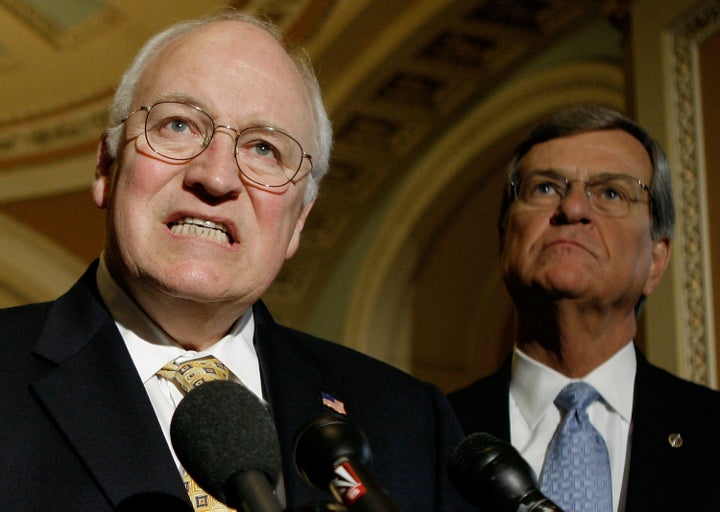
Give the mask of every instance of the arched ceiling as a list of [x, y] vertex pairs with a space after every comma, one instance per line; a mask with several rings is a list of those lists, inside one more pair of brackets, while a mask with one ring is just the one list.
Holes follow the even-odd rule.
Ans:
[[413, 164], [465, 111], [520, 70], [534, 57], [593, 22], [622, 11], [626, 1], [525, 0], [253, 0], [231, 2], [188, 0], [65, 0], [0, 0], [0, 212], [55, 241], [83, 261], [90, 261], [102, 247], [103, 214], [93, 208], [87, 194], [94, 167], [94, 146], [105, 122], [107, 107], [117, 80], [138, 48], [151, 35], [175, 20], [196, 17], [228, 4], [273, 18], [290, 38], [308, 49], [317, 69], [336, 132], [333, 165], [306, 228], [301, 249], [270, 292], [276, 302], [298, 303], [310, 285], [316, 286], [362, 225], [367, 213], [404, 174], [412, 171]]

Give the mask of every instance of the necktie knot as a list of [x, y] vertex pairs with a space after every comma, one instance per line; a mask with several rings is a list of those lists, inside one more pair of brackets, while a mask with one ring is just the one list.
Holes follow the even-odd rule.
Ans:
[[573, 382], [564, 387], [557, 396], [554, 402], [558, 407], [565, 411], [569, 411], [576, 410], [584, 412], [590, 404], [597, 400], [600, 396], [597, 390], [589, 384], [584, 382]]
[[184, 392], [188, 392], [197, 387], [207, 382], [215, 380], [229, 380], [229, 371], [224, 364], [214, 357], [210, 356], [180, 363], [173, 361], [165, 365], [158, 373], [160, 375], [178, 384]]

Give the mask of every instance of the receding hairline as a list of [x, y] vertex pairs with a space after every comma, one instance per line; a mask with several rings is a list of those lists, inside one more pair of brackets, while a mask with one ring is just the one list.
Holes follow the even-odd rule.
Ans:
[[[285, 47], [280, 35], [268, 30], [265, 26], [242, 19], [218, 19], [191, 28], [178, 34], [163, 43], [147, 62], [138, 78], [133, 91], [132, 101], [137, 101], [147, 81], [154, 69], [163, 59], [167, 59], [170, 53], [175, 51], [193, 38], [202, 37], [203, 33], [216, 32], [226, 27], [225, 31], [234, 31], [241, 27], [255, 42], [258, 36], [262, 36], [273, 48], [267, 52], [274, 57], [280, 58], [281, 73], [286, 73], [282, 79], [292, 76], [293, 84], [301, 94], [304, 107], [312, 121], [312, 134], [316, 132], [316, 123], [313, 105], [313, 93], [298, 64]], [[277, 78], [271, 75], [274, 71], [261, 71], [274, 80]]]
[[529, 154], [533, 152], [540, 146], [559, 141], [597, 134], [616, 134], [629, 142], [633, 142], [632, 146], [637, 150], [637, 154], [644, 162], [645, 169], [650, 171], [648, 178], [652, 179], [654, 172], [653, 159], [651, 154], [646, 145], [633, 133], [627, 130], [623, 127], [617, 126], [618, 127], [596, 128], [560, 135], [537, 142], [527, 147], [524, 153], [518, 159], [518, 170], [523, 167], [525, 161]]
[[291, 70], [304, 90], [309, 94], [308, 86], [296, 61], [289, 53], [279, 36], [269, 31], [264, 26], [240, 19], [219, 19], [195, 26], [173, 36], [158, 47], [156, 52], [148, 59], [137, 83], [142, 81], [158, 61], [179, 46], [185, 41], [191, 38], [197, 37], [204, 32], [217, 31], [224, 26], [238, 26], [252, 33], [252, 37], [261, 35], [276, 48], [273, 53], [282, 58]]

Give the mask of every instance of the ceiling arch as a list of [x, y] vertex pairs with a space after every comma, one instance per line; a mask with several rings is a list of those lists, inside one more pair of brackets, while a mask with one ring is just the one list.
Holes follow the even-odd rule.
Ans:
[[[421, 314], [424, 324], [420, 332], [410, 327], [408, 317], [419, 317], [413, 310], [414, 294], [433, 297], [437, 291], [417, 289], [418, 269], [428, 257], [428, 246], [454, 223], [458, 210], [468, 209], [467, 200], [476, 205], [477, 218], [469, 219], [463, 229], [472, 246], [471, 264], [483, 270], [469, 282], [462, 283], [451, 292], [459, 297], [463, 288], [471, 290], [466, 297], [484, 297], [485, 302], [474, 306], [474, 312], [491, 311], [497, 316], [497, 291], [501, 289], [496, 251], [485, 251], [479, 246], [485, 243], [495, 247], [495, 223], [499, 194], [504, 178], [504, 166], [519, 135], [539, 119], [560, 107], [577, 102], [599, 103], [620, 110], [626, 110], [624, 71], [617, 66], [592, 62], [582, 62], [565, 65], [525, 76], [491, 95], [470, 110], [446, 133], [408, 174], [394, 193], [370, 242], [365, 248], [356, 276], [349, 284], [350, 296], [342, 339], [348, 344], [416, 374], [422, 374], [421, 366], [438, 366], [438, 361], [418, 361], [414, 353], [433, 320]], [[492, 317], [476, 322], [476, 328], [486, 332], [464, 332], [464, 349], [468, 352], [459, 360], [466, 361], [467, 383], [487, 361], [478, 361], [473, 356], [479, 339], [485, 339], [485, 344], [500, 343], [502, 339], [487, 340], [487, 326], [493, 324]], [[452, 263], [461, 259], [445, 253], [446, 274], [465, 271]], [[458, 359], [453, 359], [448, 370], [458, 380], [463, 378], [457, 367]], [[426, 374], [428, 380], [448, 382], [450, 377]], [[464, 246], [460, 239], [452, 251]], [[510, 315], [511, 305], [506, 303], [506, 315]], [[490, 208], [477, 208], [479, 203], [488, 204]], [[438, 315], [442, 322], [446, 322], [446, 315]], [[467, 190], [477, 191], [468, 197]]]

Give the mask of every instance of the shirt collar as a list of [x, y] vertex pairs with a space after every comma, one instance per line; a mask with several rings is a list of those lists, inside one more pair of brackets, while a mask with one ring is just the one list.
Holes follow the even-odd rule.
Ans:
[[631, 341], [609, 359], [582, 379], [570, 379], [551, 368], [531, 358], [516, 347], [513, 353], [511, 375], [510, 392], [521, 413], [531, 429], [537, 425], [553, 402], [560, 390], [573, 380], [581, 380], [590, 384], [599, 392], [604, 402], [624, 419], [629, 422], [632, 414], [633, 395], [627, 390], [633, 390], [637, 364], [634, 347]]
[[110, 275], [103, 257], [101, 257], [96, 277], [99, 291], [115, 322], [127, 347], [141, 380], [145, 383], [150, 379], [167, 363], [176, 359], [187, 360], [213, 355], [225, 364], [231, 372], [256, 394], [262, 396], [259, 366], [253, 342], [254, 328], [254, 320], [251, 307], [236, 321], [228, 333], [208, 349], [200, 352], [185, 350], [167, 335], [122, 289]]

